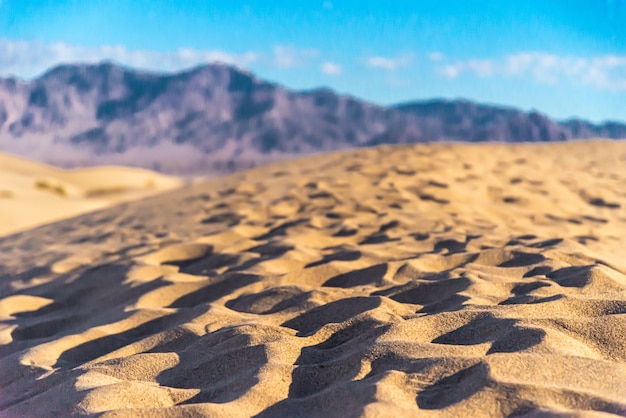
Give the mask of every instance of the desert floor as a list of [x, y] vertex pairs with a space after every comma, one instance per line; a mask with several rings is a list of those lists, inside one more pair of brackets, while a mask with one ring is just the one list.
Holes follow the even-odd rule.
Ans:
[[534, 145], [424, 145], [356, 150], [272, 165], [117, 206], [0, 238], [0, 416], [60, 416], [94, 412], [109, 416], [277, 416], [533, 416], [626, 414], [626, 142], [597, 141]]

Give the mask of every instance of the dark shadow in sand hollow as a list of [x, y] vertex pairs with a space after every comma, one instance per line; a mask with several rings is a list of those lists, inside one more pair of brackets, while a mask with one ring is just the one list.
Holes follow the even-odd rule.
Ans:
[[304, 267], [309, 268], [319, 266], [334, 261], [354, 261], [359, 259], [362, 255], [361, 251], [357, 250], [353, 250], [342, 248], [337, 248], [336, 251], [328, 255], [326, 255], [320, 260], [308, 264]]
[[453, 311], [461, 309], [463, 304], [469, 297], [458, 294], [467, 289], [471, 283], [467, 277], [451, 278], [449, 272], [442, 272], [420, 280], [413, 280], [401, 285], [372, 293], [372, 295], [386, 296], [400, 303], [415, 304], [424, 306], [417, 312], [430, 313], [434, 313], [446, 311]]
[[427, 410], [443, 409], [469, 398], [486, 387], [490, 382], [488, 365], [481, 362], [450, 375], [443, 378], [419, 392], [416, 398], [416, 402], [419, 408]]
[[246, 334], [245, 328], [237, 327], [228, 327], [196, 338], [182, 350], [178, 350], [179, 362], [174, 367], [162, 371], [156, 378], [157, 382], [163, 386], [184, 389], [200, 389], [199, 393], [181, 404], [211, 403], [224, 403], [233, 401], [242, 396], [259, 382], [258, 374], [263, 366], [268, 363], [268, 354], [266, 348], [263, 344], [253, 344], [250, 335]]
[[235, 290], [259, 281], [264, 277], [258, 275], [241, 273], [226, 273], [226, 274], [210, 279], [208, 285], [197, 290], [180, 297], [169, 305], [170, 308], [192, 308], [201, 304], [207, 304], [231, 293]]
[[[269, 407], [256, 416], [261, 417], [288, 416], [307, 416], [312, 408], [325, 410], [330, 415], [353, 417], [361, 416], [365, 406], [375, 401], [376, 383], [383, 376], [381, 375], [354, 381], [362, 367], [362, 360], [372, 348], [378, 337], [385, 334], [391, 326], [372, 319], [364, 319], [339, 330], [320, 343], [313, 346], [303, 347], [299, 356], [295, 363], [296, 367], [292, 374], [292, 381], [289, 388], [288, 398]], [[336, 304], [331, 310], [339, 311], [342, 307]]]
[[322, 286], [327, 287], [350, 288], [350, 287], [370, 285], [380, 285], [384, 276], [388, 270], [388, 263], [382, 263], [369, 267], [352, 271], [335, 276], [327, 280]]
[[308, 291], [303, 291], [295, 286], [282, 286], [271, 288], [258, 293], [244, 294], [232, 300], [228, 301], [225, 305], [230, 309], [240, 312], [251, 313], [261, 315], [265, 315], [288, 310], [297, 310], [299, 311], [311, 309], [317, 306], [314, 302], [310, 301], [312, 292]]
[[[128, 267], [124, 265], [110, 264], [87, 269], [78, 275], [68, 274], [54, 281], [29, 289], [27, 294], [54, 299], [53, 303], [38, 310], [15, 315], [18, 326], [13, 332], [14, 342], [28, 341], [28, 345], [36, 345], [51, 339], [82, 332], [95, 327], [119, 321], [129, 316], [124, 310], [124, 306], [134, 303], [140, 296], [167, 284], [159, 280], [156, 280], [133, 287], [122, 283], [126, 278]], [[67, 289], [63, 292], [58, 291], [59, 287]], [[126, 288], [120, 292], [120, 287]]]
[[484, 343], [491, 343], [491, 347], [486, 354], [499, 353], [505, 353], [522, 351], [532, 347], [542, 342], [545, 337], [545, 331], [539, 329], [523, 327], [519, 325], [517, 320], [497, 318], [489, 313], [483, 313], [478, 317], [466, 324], [456, 329], [438, 337], [431, 342], [436, 344], [457, 345], [476, 345]]
[[381, 303], [381, 298], [377, 297], [355, 297], [342, 299], [319, 306], [285, 322], [281, 325], [298, 331], [298, 336], [303, 336], [310, 335], [314, 333], [325, 325], [331, 323], [341, 323], [350, 319], [364, 312], [377, 308]]

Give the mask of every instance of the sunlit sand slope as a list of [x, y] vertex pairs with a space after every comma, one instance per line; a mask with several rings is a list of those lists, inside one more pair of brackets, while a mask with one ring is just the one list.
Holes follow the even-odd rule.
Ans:
[[181, 186], [180, 180], [146, 170], [123, 167], [101, 167], [70, 170], [64, 170], [19, 158], [11, 155], [0, 153], [0, 235], [12, 233], [109, 206], [114, 203], [140, 198]]
[[598, 142], [542, 145], [425, 145], [352, 151], [270, 166], [115, 207], [0, 239], [0, 416], [58, 416], [93, 413], [108, 417], [143, 416], [289, 417], [296, 416], [568, 416], [581, 413], [626, 415], [626, 143]]

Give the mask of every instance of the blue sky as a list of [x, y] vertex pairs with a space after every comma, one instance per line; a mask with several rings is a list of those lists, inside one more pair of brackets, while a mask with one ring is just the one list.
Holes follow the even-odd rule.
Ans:
[[626, 0], [463, 1], [283, 0], [162, 1], [156, 0], [0, 0], [0, 76], [13, 75], [22, 78], [30, 78], [61, 62], [92, 62], [109, 59], [134, 67], [164, 71], [174, 71], [211, 61], [224, 61], [250, 70], [259, 76], [295, 89], [325, 86], [381, 105], [434, 97], [459, 98], [514, 106], [526, 110], [535, 109], [560, 119], [576, 116], [594, 120], [626, 120], [626, 24]]

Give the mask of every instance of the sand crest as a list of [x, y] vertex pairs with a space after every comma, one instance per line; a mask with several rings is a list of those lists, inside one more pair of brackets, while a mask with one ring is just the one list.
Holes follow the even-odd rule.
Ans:
[[595, 141], [536, 145], [422, 145], [356, 150], [272, 165], [84, 215], [0, 239], [0, 416], [64, 416], [83, 413], [104, 416], [262, 416], [605, 416], [626, 414], [626, 160], [626, 142]]

